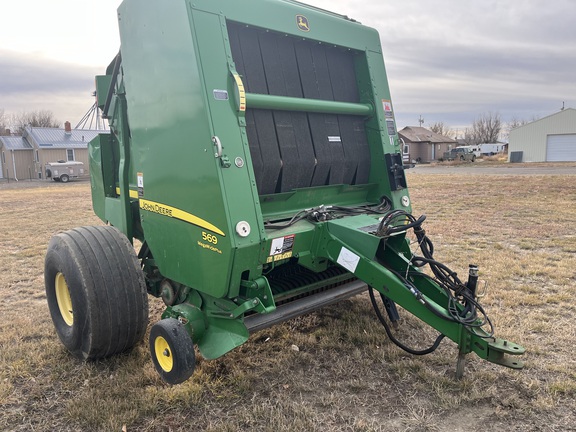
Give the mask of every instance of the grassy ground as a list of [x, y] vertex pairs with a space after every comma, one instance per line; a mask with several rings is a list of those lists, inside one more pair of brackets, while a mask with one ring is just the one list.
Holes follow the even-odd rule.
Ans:
[[[480, 265], [481, 278], [488, 281], [488, 294], [481, 300], [496, 325], [497, 335], [527, 346], [526, 368], [521, 372], [504, 369], [470, 356], [463, 380], [453, 380], [456, 352], [454, 344], [445, 340], [434, 354], [422, 357], [408, 355], [390, 343], [375, 318], [365, 295], [258, 333], [246, 345], [216, 361], [200, 361], [194, 377], [182, 385], [171, 387], [163, 384], [153, 368], [145, 342], [128, 354], [94, 363], [82, 363], [69, 356], [56, 337], [46, 305], [43, 283], [43, 256], [51, 234], [80, 225], [99, 224], [91, 210], [89, 185], [85, 182], [29, 187], [0, 185], [0, 250], [3, 256], [0, 277], [0, 431], [167, 431], [190, 430], [227, 431], [248, 430], [271, 431], [463, 431], [486, 430], [541, 431], [576, 430], [576, 362], [573, 355], [576, 344], [576, 233], [576, 177], [551, 176], [426, 175], [408, 174], [415, 214], [427, 213], [426, 228], [435, 245], [436, 257], [464, 275], [469, 262]], [[411, 343], [434, 340], [435, 333], [404, 312], [400, 338]], [[153, 300], [150, 321], [158, 320], [163, 307]]]

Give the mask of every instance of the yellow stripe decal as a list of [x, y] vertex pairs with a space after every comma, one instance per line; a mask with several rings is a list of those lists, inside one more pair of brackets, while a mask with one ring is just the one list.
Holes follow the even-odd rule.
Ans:
[[[137, 199], [138, 199], [138, 192], [135, 190], [130, 190], [129, 193], [130, 198]], [[119, 195], [120, 195], [120, 188], [118, 187], [116, 187], [116, 194]]]
[[233, 75], [238, 89], [239, 97], [239, 111], [245, 111], [246, 109], [246, 95], [244, 86], [242, 80], [238, 74], [234, 73]]
[[226, 236], [224, 232], [212, 224], [196, 216], [174, 207], [148, 200], [140, 199], [139, 201], [140, 209], [155, 213], [172, 218], [178, 219], [200, 227], [209, 230], [222, 236]]

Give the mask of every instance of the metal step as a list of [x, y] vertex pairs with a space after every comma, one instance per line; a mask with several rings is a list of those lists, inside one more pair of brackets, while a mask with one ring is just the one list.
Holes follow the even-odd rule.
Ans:
[[312, 312], [318, 309], [338, 302], [361, 293], [367, 290], [367, 285], [363, 281], [356, 280], [313, 295], [295, 300], [278, 306], [274, 312], [267, 314], [256, 314], [245, 317], [244, 322], [250, 333], [256, 332], [293, 318]]

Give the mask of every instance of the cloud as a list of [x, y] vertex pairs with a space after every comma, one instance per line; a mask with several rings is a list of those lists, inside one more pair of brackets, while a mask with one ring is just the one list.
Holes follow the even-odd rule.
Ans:
[[[573, 22], [574, 0], [556, 0], [545, 3], [535, 0], [508, 2], [497, 0], [472, 1], [440, 0], [433, 2], [426, 0], [396, 1], [366, 0], [360, 4], [350, 0], [305, 0], [318, 7], [344, 14], [379, 30], [398, 127], [417, 124], [420, 114], [426, 119], [426, 125], [440, 120], [449, 125], [465, 127], [485, 111], [499, 112], [505, 122], [512, 117], [527, 119], [545, 116], [557, 111], [565, 100], [567, 106], [576, 107], [576, 39]], [[0, 44], [0, 107], [10, 111], [41, 109], [51, 109], [58, 118], [79, 119], [92, 104], [93, 76], [104, 71], [107, 63], [98, 68], [76, 65], [81, 61], [80, 54], [53, 60], [38, 54], [22, 54], [2, 49]], [[110, 18], [110, 29], [97, 28], [101, 34], [117, 33], [116, 23]], [[111, 5], [105, 15], [113, 17], [118, 0], [106, 0]], [[103, 49], [110, 50], [110, 44], [101, 44]], [[43, 42], [37, 37], [40, 50]]]
[[38, 91], [49, 92], [72, 91], [76, 90], [81, 91], [87, 88], [93, 87], [96, 68], [89, 67], [43, 58], [39, 55], [28, 53], [24, 54], [4, 50], [0, 52], [0, 70], [2, 70], [2, 79], [0, 83], [0, 95], [34, 93]]
[[94, 76], [101, 71], [96, 68], [78, 65], [45, 58], [39, 55], [31, 53], [24, 54], [0, 49], [0, 68], [2, 75], [0, 82], [0, 107], [8, 113], [15, 113], [23, 111], [48, 110], [52, 111], [58, 119], [64, 118], [72, 121], [79, 120], [94, 102], [91, 94], [94, 89]]
[[442, 0], [433, 2], [421, 0], [382, 2], [373, 1], [363, 2], [360, 8], [356, 2], [340, 0], [311, 0], [316, 5], [345, 14], [377, 29], [380, 34], [396, 116], [399, 127], [416, 124], [421, 113], [428, 124], [439, 120], [451, 125], [468, 125], [479, 115], [488, 111], [499, 112], [505, 122], [513, 117], [524, 118], [541, 117], [557, 111], [565, 100], [569, 106], [576, 107], [576, 86], [574, 76], [576, 68], [576, 39], [573, 22], [574, 0], [556, 0], [545, 4], [536, 0], [523, 0], [519, 2]]

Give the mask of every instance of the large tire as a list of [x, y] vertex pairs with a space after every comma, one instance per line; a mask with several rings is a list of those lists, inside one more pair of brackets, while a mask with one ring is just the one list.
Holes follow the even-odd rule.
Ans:
[[152, 359], [156, 369], [164, 381], [172, 385], [181, 383], [185, 381], [193, 374], [195, 367], [195, 354], [193, 341], [182, 323], [173, 318], [168, 318], [160, 321], [153, 326], [150, 333], [149, 343]]
[[60, 176], [60, 181], [63, 183], [67, 183], [69, 180], [69, 176], [66, 174], [64, 174]]
[[144, 276], [134, 249], [126, 237], [114, 227], [109, 226], [80, 227], [56, 235], [50, 240], [45, 260], [45, 286], [49, 310], [58, 335], [65, 347], [76, 357], [89, 360], [107, 357], [130, 349], [144, 337], [148, 321], [148, 302]]

